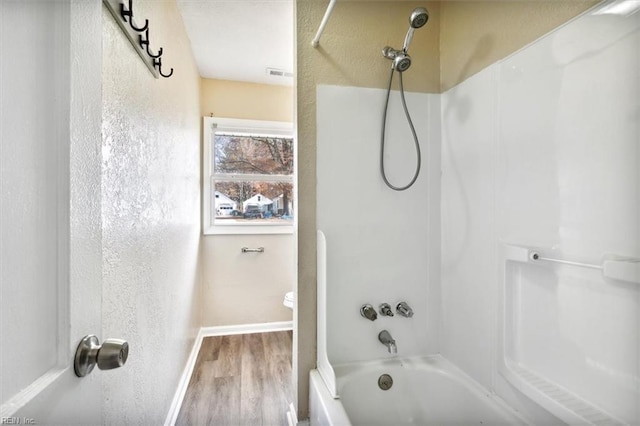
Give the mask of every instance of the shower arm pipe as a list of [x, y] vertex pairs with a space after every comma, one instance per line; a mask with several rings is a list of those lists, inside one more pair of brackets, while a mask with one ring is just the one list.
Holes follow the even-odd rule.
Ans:
[[329, 4], [320, 25], [315, 37], [311, 43], [314, 48], [317, 48], [319, 45], [320, 38], [331, 15], [334, 7], [337, 0], [330, 0]]

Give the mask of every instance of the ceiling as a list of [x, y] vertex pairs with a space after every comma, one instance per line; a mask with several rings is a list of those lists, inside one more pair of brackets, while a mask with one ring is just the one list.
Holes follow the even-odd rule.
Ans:
[[[208, 78], [268, 84], [293, 86], [294, 43], [293, 0], [177, 0], [200, 74], [203, 78]], [[269, 75], [267, 67], [285, 72], [290, 76], [279, 76]]]

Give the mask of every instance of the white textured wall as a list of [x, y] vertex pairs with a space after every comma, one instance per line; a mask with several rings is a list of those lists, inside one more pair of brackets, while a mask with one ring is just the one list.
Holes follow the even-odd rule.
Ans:
[[173, 77], [166, 79], [154, 79], [108, 12], [103, 7], [103, 180], [102, 184], [103, 254], [103, 337], [123, 337], [130, 342], [130, 356], [126, 366], [116, 373], [104, 373], [105, 395], [104, 419], [107, 424], [160, 424], [164, 422], [198, 326], [198, 268], [200, 192], [199, 177], [200, 163], [199, 78], [180, 16], [174, 1], [135, 1], [135, 18], [149, 18], [152, 49], [164, 47], [163, 62], [167, 73], [169, 66], [174, 68]]
[[[628, 17], [606, 14], [584, 16], [554, 32], [512, 56], [484, 70], [443, 95], [442, 258], [442, 353], [484, 386], [495, 391], [537, 424], [558, 424], [554, 418], [522, 396], [502, 374], [504, 358], [568, 389], [571, 393], [597, 405], [624, 422], [638, 423], [638, 407], [639, 295], [637, 285], [602, 278], [601, 272], [575, 267], [507, 265], [501, 254], [504, 243], [536, 248], [545, 256], [598, 264], [608, 255], [640, 258], [640, 166], [638, 102], [640, 95], [640, 13]], [[506, 303], [506, 315], [501, 311], [501, 300]]]
[[[407, 102], [419, 139], [422, 152], [422, 169], [414, 187], [402, 192], [396, 192], [386, 187], [380, 175], [379, 164], [381, 122], [386, 90], [319, 85], [317, 93], [317, 195], [317, 227], [324, 232], [327, 242], [327, 348], [330, 362], [335, 364], [388, 357], [387, 348], [378, 341], [378, 333], [386, 328], [396, 340], [399, 356], [423, 355], [437, 351], [437, 325], [439, 313], [438, 273], [439, 269], [439, 218], [440, 104], [438, 95], [406, 93]], [[413, 139], [404, 115], [397, 91], [390, 98], [385, 152], [387, 176], [397, 186], [403, 185], [412, 178], [416, 162]], [[373, 323], [360, 315], [360, 307], [367, 302], [377, 308], [380, 303], [387, 302], [393, 306], [404, 300], [415, 310], [413, 318], [379, 316]]]
[[[203, 283], [202, 294], [202, 326], [215, 326], [266, 323], [292, 320], [293, 312], [282, 304], [286, 293], [294, 290], [295, 271], [294, 254], [294, 242], [292, 234], [277, 234], [273, 235], [213, 235], [202, 237], [202, 264]], [[241, 253], [241, 247], [265, 247], [264, 253]]]

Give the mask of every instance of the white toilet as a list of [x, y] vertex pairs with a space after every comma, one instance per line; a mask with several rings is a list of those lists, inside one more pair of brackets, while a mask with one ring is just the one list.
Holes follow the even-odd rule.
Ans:
[[283, 301], [283, 305], [292, 310], [293, 310], [294, 303], [295, 299], [294, 292], [292, 291], [287, 293], [286, 294]]

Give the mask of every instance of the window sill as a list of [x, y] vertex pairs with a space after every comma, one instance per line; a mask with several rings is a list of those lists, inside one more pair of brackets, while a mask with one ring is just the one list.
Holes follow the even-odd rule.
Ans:
[[229, 225], [220, 225], [208, 227], [203, 230], [203, 236], [214, 235], [263, 235], [286, 234], [294, 234], [294, 229], [293, 225], [267, 225], [263, 224], [259, 225], [243, 224], [233, 225], [227, 224]]

